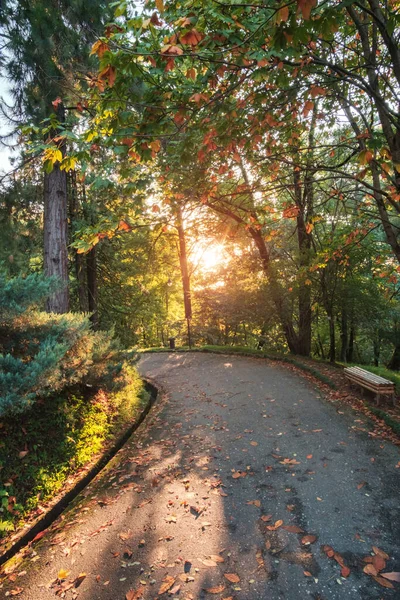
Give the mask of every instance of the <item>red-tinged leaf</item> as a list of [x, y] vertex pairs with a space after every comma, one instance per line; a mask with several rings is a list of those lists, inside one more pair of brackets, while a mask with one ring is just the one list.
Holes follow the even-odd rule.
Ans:
[[289, 14], [289, 8], [288, 6], [284, 6], [277, 12], [276, 21], [278, 25], [281, 22], [285, 22], [288, 20]]
[[303, 571], [303, 573], [306, 577], [310, 577], [313, 575], [308, 571]]
[[55, 110], [57, 109], [60, 104], [62, 104], [62, 99], [59, 97], [57, 97], [53, 102], [52, 100], [52, 105]]
[[19, 453], [18, 455], [20, 459], [24, 458], [29, 452], [28, 450], [25, 450], [20, 452]]
[[341, 572], [341, 576], [345, 578], [346, 578], [350, 575], [351, 571], [350, 568], [345, 565], [345, 566], [342, 567]]
[[161, 53], [164, 55], [175, 56], [183, 54], [183, 50], [182, 48], [175, 45], [167, 44], [161, 48]]
[[118, 231], [130, 231], [132, 228], [126, 221], [122, 220], [121, 219], [118, 225]]
[[179, 41], [183, 44], [190, 45], [194, 47], [200, 42], [203, 36], [195, 29], [193, 29], [180, 36]]
[[171, 576], [168, 575], [163, 578], [163, 582], [158, 592], [159, 595], [161, 595], [168, 591], [175, 583], [175, 578]]
[[375, 546], [372, 546], [372, 549], [375, 555], [381, 556], [384, 560], [389, 560], [389, 558], [390, 558], [388, 554], [379, 548]]
[[342, 567], [346, 566], [345, 565], [343, 557], [338, 553], [336, 552], [335, 551], [333, 557], [336, 562]]
[[261, 519], [263, 522], [267, 522], [271, 520], [272, 516], [271, 514], [267, 515], [263, 515], [262, 514]]
[[125, 600], [138, 600], [143, 597], [144, 590], [144, 586], [140, 586], [136, 591], [132, 589], [128, 591], [125, 597]]
[[222, 592], [225, 588], [225, 585], [221, 584], [221, 585], [209, 588], [204, 588], [204, 591], [211, 594], [218, 594]]
[[294, 533], [304, 533], [304, 531], [299, 527], [295, 525], [283, 525], [282, 528], [289, 532]]
[[45, 530], [40, 532], [33, 538], [32, 543], [38, 541], [43, 537], [44, 537], [47, 532], [47, 530]]
[[297, 14], [301, 13], [303, 17], [305, 20], [309, 20], [312, 8], [316, 6], [317, 2], [317, 0], [297, 0]]
[[382, 577], [386, 579], [400, 583], [400, 572], [388, 572], [386, 573], [380, 573], [380, 577]]
[[394, 589], [394, 587], [392, 583], [383, 577], [381, 576], [372, 576], [375, 581], [383, 587], [391, 589]]
[[224, 573], [224, 577], [230, 582], [233, 583], [238, 583], [240, 582], [240, 578], [237, 574], [233, 573]]
[[286, 218], [296, 218], [298, 215], [300, 211], [300, 209], [296, 206], [286, 208], [283, 212], [283, 217]]
[[313, 543], [317, 540], [317, 536], [313, 535], [305, 535], [301, 540], [302, 545], [309, 545]]
[[372, 563], [376, 570], [379, 571], [383, 570], [386, 566], [386, 561], [379, 555], [375, 555], [374, 557], [373, 555]]

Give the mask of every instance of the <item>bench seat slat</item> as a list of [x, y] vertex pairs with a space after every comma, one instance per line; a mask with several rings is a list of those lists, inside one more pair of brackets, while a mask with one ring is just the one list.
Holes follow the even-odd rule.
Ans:
[[384, 378], [374, 374], [359, 367], [346, 367], [344, 371], [345, 376], [352, 382], [375, 393], [377, 402], [379, 405], [379, 395], [391, 395], [393, 399], [393, 405], [395, 402], [395, 384], [392, 382]]

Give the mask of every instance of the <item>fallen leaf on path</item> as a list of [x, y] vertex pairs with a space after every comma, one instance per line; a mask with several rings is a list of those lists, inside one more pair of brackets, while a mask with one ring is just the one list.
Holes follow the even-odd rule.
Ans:
[[219, 555], [210, 555], [210, 558], [216, 562], [218, 563], [222, 563], [224, 562], [224, 558]]
[[345, 565], [345, 566], [342, 567], [341, 572], [341, 576], [345, 578], [346, 578], [350, 575], [351, 571], [350, 568]]
[[376, 555], [380, 556], [385, 560], [389, 560], [389, 555], [379, 548], [375, 546], [372, 546], [372, 549], [375, 554]]
[[19, 452], [18, 456], [19, 456], [20, 459], [24, 458], [29, 452], [30, 451], [27, 450]]
[[364, 481], [362, 482], [361, 483], [357, 485], [357, 489], [359, 490], [366, 485], [366, 482]]
[[388, 572], [386, 573], [380, 573], [380, 576], [392, 581], [395, 581], [400, 583], [400, 572]]
[[306, 456], [307, 459], [311, 459], [314, 457], [312, 456], [314, 455], [310, 454]]
[[236, 583], [240, 582], [240, 578], [237, 574], [233, 573], [225, 573], [224, 576], [226, 579], [232, 583]]
[[262, 521], [267, 522], [271, 520], [272, 516], [272, 514], [268, 515], [264, 515], [260, 517]]
[[303, 533], [304, 531], [299, 527], [295, 525], [283, 525], [282, 528], [289, 532], [296, 533]]
[[369, 575], [376, 576], [378, 575], [378, 572], [372, 564], [368, 564], [363, 568], [363, 572]]
[[205, 560], [201, 560], [201, 561], [205, 566], [212, 567], [216, 567], [217, 565], [216, 561], [209, 559], [203, 559]]
[[308, 571], [303, 571], [303, 573], [306, 577], [310, 577], [313, 575]]
[[376, 555], [372, 557], [372, 563], [376, 570], [379, 571], [383, 570], [386, 566], [386, 561], [380, 555]]
[[254, 441], [252, 441], [251, 440], [250, 445], [254, 446], [258, 446], [258, 442]]
[[145, 587], [141, 586], [136, 591], [132, 589], [128, 591], [125, 597], [126, 600], [138, 600], [143, 597], [144, 588]]
[[175, 582], [175, 578], [171, 576], [168, 575], [163, 578], [163, 582], [158, 592], [158, 595], [161, 595], [168, 591], [174, 584]]
[[59, 580], [63, 580], [66, 579], [69, 573], [70, 572], [64, 569], [60, 569], [58, 573], [57, 577]]
[[301, 543], [304, 545], [309, 545], [313, 543], [317, 540], [317, 536], [313, 535], [306, 535], [301, 539]]
[[261, 506], [261, 502], [258, 500], [252, 500], [254, 501], [249, 501], [245, 504], [251, 505], [255, 505], [253, 506], [259, 507]]
[[333, 558], [335, 554], [335, 553], [332, 547], [328, 545], [324, 545], [323, 547], [322, 545], [322, 549], [329, 558]]
[[74, 582], [75, 588], [79, 587], [85, 578], [86, 578], [87, 574], [83, 572], [84, 573], [80, 573], [75, 579]]
[[215, 587], [208, 588], [204, 588], [204, 591], [211, 594], [218, 594], [222, 592], [225, 588], [225, 585], [223, 584], [220, 585]]
[[23, 589], [24, 588], [18, 587], [13, 589], [10, 592], [10, 596], [16, 596], [22, 593]]
[[394, 589], [394, 587], [392, 583], [386, 579], [381, 576], [373, 576], [373, 579], [379, 584], [383, 587], [391, 589]]
[[33, 538], [32, 543], [40, 540], [47, 532], [47, 530], [45, 530], [40, 532]]
[[178, 594], [181, 588], [181, 585], [179, 584], [177, 584], [169, 590], [169, 594], [171, 595], [175, 595]]
[[265, 528], [270, 531], [274, 531], [283, 525], [283, 520], [277, 520], [274, 525], [270, 525]]

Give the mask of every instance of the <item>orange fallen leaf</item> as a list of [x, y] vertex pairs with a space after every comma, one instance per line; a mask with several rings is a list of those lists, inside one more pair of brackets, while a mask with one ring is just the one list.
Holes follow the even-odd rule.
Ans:
[[210, 555], [210, 558], [216, 562], [217, 563], [221, 563], [225, 562], [223, 557], [222, 557], [219, 555]]
[[132, 589], [128, 591], [125, 597], [126, 600], [138, 600], [143, 597], [144, 587], [145, 586], [140, 586], [136, 591]]
[[250, 445], [254, 446], [258, 446], [258, 442], [254, 441], [252, 441], [251, 440]]
[[216, 567], [217, 565], [216, 561], [215, 561], [211, 559], [205, 559], [201, 561], [205, 566], [212, 567]]
[[374, 566], [372, 564], [368, 564], [363, 568], [363, 572], [369, 575], [376, 576], [378, 575], [378, 573]]
[[345, 565], [345, 566], [342, 567], [341, 572], [341, 576], [345, 578], [346, 578], [350, 575], [351, 571], [350, 568]]
[[310, 577], [313, 575], [308, 571], [303, 571], [303, 573], [306, 577]]
[[376, 555], [380, 556], [385, 560], [389, 560], [389, 555], [379, 548], [375, 546], [372, 546], [372, 549], [375, 554]]
[[211, 594], [218, 594], [222, 592], [225, 588], [225, 586], [226, 585], [222, 584], [221, 585], [209, 588], [205, 588], [204, 591]]
[[394, 587], [392, 583], [386, 579], [381, 576], [373, 576], [373, 579], [379, 584], [383, 587], [391, 589], [394, 589]]
[[247, 504], [249, 505], [253, 505], [257, 507], [260, 507], [261, 506], [261, 502], [258, 500], [254, 500], [252, 501], [248, 501]]
[[16, 596], [22, 593], [23, 589], [24, 588], [18, 587], [11, 590], [10, 591], [10, 596]]
[[309, 456], [308, 454], [306, 458], [308, 459], [312, 459], [313, 457], [312, 453], [311, 455], [310, 453]]
[[233, 573], [225, 573], [224, 576], [226, 579], [232, 583], [236, 583], [240, 582], [240, 578], [237, 574]]
[[283, 524], [282, 529], [286, 529], [284, 530], [294, 533], [303, 533], [304, 531], [299, 527], [295, 525], [284, 525]]
[[163, 578], [163, 582], [158, 592], [158, 595], [161, 595], [168, 591], [174, 584], [175, 582], [175, 578], [171, 576], [168, 575]]
[[20, 459], [24, 458], [29, 452], [30, 451], [27, 450], [19, 452], [18, 456], [19, 456]]
[[269, 515], [262, 515], [261, 518], [262, 521], [267, 522], [271, 520], [272, 516], [271, 514]]
[[304, 545], [308, 545], [313, 543], [317, 540], [317, 536], [313, 535], [306, 535], [301, 539], [301, 543]]
[[239, 472], [235, 472], [232, 474], [232, 478], [237, 479], [241, 477], [241, 473]]
[[372, 563], [376, 570], [379, 571], [383, 570], [386, 566], [386, 561], [380, 555], [376, 555], [372, 557]]

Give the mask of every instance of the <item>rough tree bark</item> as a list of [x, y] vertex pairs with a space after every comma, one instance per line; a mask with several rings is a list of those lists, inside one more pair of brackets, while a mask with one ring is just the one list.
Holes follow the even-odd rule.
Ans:
[[[46, 308], [48, 312], [61, 313], [68, 313], [69, 305], [68, 272], [68, 229], [67, 206], [67, 179], [65, 171], [60, 170], [60, 163], [56, 162], [51, 173], [45, 173], [44, 180], [44, 272], [47, 277], [53, 276], [60, 280], [62, 286], [48, 298]], [[61, 102], [56, 109], [58, 120], [63, 123], [65, 116], [64, 108]], [[65, 156], [65, 143], [63, 140], [58, 147]]]

